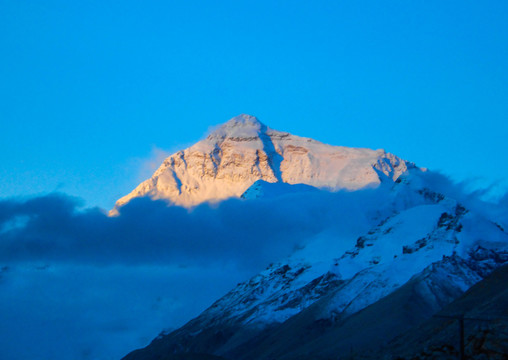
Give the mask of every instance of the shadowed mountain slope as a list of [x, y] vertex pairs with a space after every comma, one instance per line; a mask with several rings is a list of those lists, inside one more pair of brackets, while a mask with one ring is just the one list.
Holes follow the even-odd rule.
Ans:
[[[442, 309], [437, 316], [465, 316], [464, 325], [465, 355], [467, 359], [508, 359], [508, 264], [495, 271], [489, 276], [469, 289], [465, 294]], [[459, 352], [460, 337], [458, 320], [438, 317], [434, 317], [424, 323], [401, 336], [388, 344], [384, 354], [385, 358], [412, 359], [456, 359]]]

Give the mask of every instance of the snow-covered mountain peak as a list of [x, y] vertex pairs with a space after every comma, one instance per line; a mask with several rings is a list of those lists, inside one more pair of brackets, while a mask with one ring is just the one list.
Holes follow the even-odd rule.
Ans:
[[[272, 129], [267, 126], [254, 116], [245, 114], [241, 114], [218, 126], [207, 136], [205, 140], [199, 142], [192, 147], [198, 150], [209, 151], [224, 146], [228, 147], [233, 146], [238, 149], [247, 148], [258, 150], [265, 150], [273, 147], [273, 139], [279, 139], [286, 138], [286, 140], [294, 138], [291, 134]], [[314, 140], [308, 139], [310, 142]]]
[[239, 197], [258, 180], [271, 183], [303, 184], [333, 191], [344, 189], [352, 190], [376, 186], [383, 181], [393, 182], [410, 168], [416, 168], [413, 164], [384, 151], [328, 145], [312, 139], [297, 136], [270, 128], [251, 115], [242, 114], [233, 118], [210, 133], [206, 138], [187, 149], [178, 152], [165, 159], [163, 163], [150, 179], [143, 182], [132, 192], [118, 201], [112, 213], [116, 213], [116, 209], [135, 197], [148, 196], [154, 199], [166, 199], [178, 205], [189, 207], [208, 201], [217, 201], [233, 197]]
[[261, 122], [254, 116], [249, 115], [245, 114], [241, 114], [231, 119], [219, 127], [208, 136], [212, 138], [225, 137], [250, 137], [259, 136], [262, 131], [266, 130], [266, 126]]

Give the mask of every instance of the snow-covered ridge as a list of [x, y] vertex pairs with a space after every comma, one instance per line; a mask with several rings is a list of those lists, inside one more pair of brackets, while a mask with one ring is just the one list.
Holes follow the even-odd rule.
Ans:
[[[415, 301], [427, 305], [419, 310], [431, 315], [459, 296], [502, 264], [508, 263], [508, 235], [501, 226], [466, 207], [455, 199], [424, 186], [423, 172], [403, 175], [400, 180], [389, 186], [375, 189], [377, 197], [385, 190], [388, 195], [380, 209], [378, 201], [361, 209], [370, 219], [358, 232], [345, 231], [338, 236], [324, 234], [310, 240], [288, 257], [270, 265], [265, 271], [238, 285], [199, 316], [174, 332], [161, 334], [146, 350], [161, 349], [167, 353], [192, 352], [197, 351], [211, 353], [229, 358], [248, 359], [244, 352], [257, 347], [251, 343], [273, 329], [283, 328], [295, 318], [317, 323], [338, 324], [381, 300], [412, 281]], [[269, 188], [281, 185], [257, 182], [254, 195], [271, 194]], [[289, 184], [281, 193], [294, 191]], [[133, 353], [125, 359], [139, 359]], [[309, 194], [304, 188], [300, 195]], [[278, 198], [283, 201], [284, 193]]]
[[327, 145], [314, 140], [271, 129], [252, 116], [243, 114], [230, 120], [217, 128], [203, 140], [190, 147], [166, 158], [153, 176], [140, 184], [129, 194], [118, 200], [112, 214], [116, 213], [118, 208], [135, 197], [148, 196], [153, 199], [166, 199], [175, 204], [188, 207], [209, 201], [218, 201], [232, 197], [239, 197], [252, 185], [259, 180], [271, 183], [303, 184], [334, 191], [341, 189], [353, 190], [376, 185], [385, 180], [393, 181], [415, 165], [383, 150], [374, 150], [362, 148], [351, 148]]
[[[294, 253], [287, 259], [271, 265], [263, 272], [246, 282], [239, 285], [202, 315], [202, 320], [220, 319], [233, 318], [243, 324], [262, 326], [275, 322], [282, 322], [301, 311], [326, 294], [333, 293], [321, 316], [328, 318], [341, 314], [352, 314], [379, 300], [404, 284], [417, 274], [448, 257], [458, 257], [467, 263], [472, 275], [460, 279], [463, 292], [499, 265], [495, 264], [508, 262], [508, 235], [491, 222], [469, 211], [452, 199], [443, 197], [436, 200], [430, 199], [421, 192], [411, 194], [414, 205], [393, 213], [375, 225], [366, 233], [356, 238], [324, 238], [318, 245], [315, 240]], [[482, 239], [488, 233], [490, 241]], [[321, 251], [315, 251], [316, 245]]]

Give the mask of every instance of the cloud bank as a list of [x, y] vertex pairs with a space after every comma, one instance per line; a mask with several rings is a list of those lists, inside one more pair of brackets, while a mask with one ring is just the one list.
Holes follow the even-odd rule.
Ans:
[[375, 190], [367, 190], [363, 192], [330, 194], [325, 192], [291, 195], [284, 198], [244, 201], [231, 199], [216, 206], [204, 204], [190, 211], [176, 206], [168, 206], [165, 201], [153, 201], [147, 198], [134, 199], [121, 209], [119, 217], [109, 217], [100, 209], [79, 210], [80, 201], [61, 194], [53, 194], [25, 201], [9, 200], [0, 201], [0, 262], [49, 261], [79, 263], [110, 264], [219, 264], [234, 262], [241, 266], [255, 269], [288, 253], [296, 246], [300, 246], [308, 237], [330, 227], [340, 231], [341, 225], [350, 227], [352, 221], [361, 225], [366, 216], [365, 210], [381, 208], [383, 201], [379, 191], [373, 196]]
[[[394, 195], [391, 185], [361, 191], [331, 193], [323, 191], [284, 194], [257, 200], [228, 200], [213, 206], [205, 204], [190, 210], [145, 198], [134, 199], [122, 208], [118, 217], [108, 217], [101, 208], [83, 209], [81, 200], [61, 194], [55, 194], [29, 199], [5, 199], [0, 201], [0, 343], [3, 359], [118, 359], [135, 348], [144, 346], [163, 329], [178, 327], [199, 313], [239, 282], [246, 280], [273, 262], [289, 254], [318, 236], [330, 236], [337, 239], [358, 236], [369, 230], [373, 223], [391, 212], [400, 195]], [[427, 173], [420, 178], [422, 184], [452, 196], [476, 211], [497, 219], [505, 227], [508, 210], [508, 196], [501, 197], [496, 204], [481, 200], [482, 192], [464, 193], [467, 184], [455, 184], [439, 174]]]
[[[80, 200], [59, 193], [25, 200], [9, 199], [0, 201], [0, 324], [0, 345], [4, 359], [118, 359], [135, 348], [145, 346], [163, 329], [178, 327], [199, 313], [238, 283], [247, 280], [268, 265], [304, 245], [309, 238], [324, 231], [333, 236], [346, 227], [358, 231], [367, 228], [373, 189], [365, 192], [332, 194], [324, 192], [299, 194], [249, 201], [229, 200], [214, 206], [204, 204], [190, 210], [145, 198], [135, 199], [121, 208], [119, 217], [108, 217], [102, 209], [82, 209]], [[371, 208], [378, 212], [383, 202], [379, 196]]]

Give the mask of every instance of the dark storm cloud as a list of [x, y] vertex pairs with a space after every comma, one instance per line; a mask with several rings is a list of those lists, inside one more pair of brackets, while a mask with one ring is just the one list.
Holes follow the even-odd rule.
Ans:
[[100, 209], [79, 210], [80, 201], [61, 194], [53, 194], [24, 201], [6, 200], [0, 202], [0, 261], [29, 261], [38, 260], [78, 262], [117, 263], [144, 263], [171, 262], [194, 263], [237, 262], [250, 266], [279, 258], [301, 244], [305, 239], [326, 229], [338, 229], [342, 225], [353, 222], [363, 227], [363, 220], [373, 208], [380, 208], [383, 201], [379, 190], [366, 190], [361, 192], [332, 194], [325, 192], [296, 194], [269, 199], [244, 201], [232, 199], [215, 206], [206, 204], [196, 207], [192, 211], [176, 206], [169, 206], [165, 201], [153, 201], [147, 198], [136, 198], [120, 209], [120, 216], [110, 218]]
[[[369, 219], [386, 211], [394, 197], [389, 185], [367, 190], [332, 193], [322, 191], [288, 194], [272, 198], [247, 201], [232, 199], [213, 206], [205, 204], [189, 210], [176, 206], [169, 206], [165, 201], [153, 201], [147, 198], [136, 198], [120, 209], [119, 217], [109, 217], [99, 208], [81, 210], [79, 200], [60, 193], [26, 200], [0, 200], [0, 261], [6, 262], [21, 261], [51, 261], [130, 264], [171, 263], [186, 265], [196, 265], [232, 262], [245, 266], [258, 268], [287, 254], [313, 236], [323, 231], [341, 234], [347, 229], [354, 234], [368, 231]], [[419, 177], [425, 186], [452, 196], [476, 211], [492, 214], [495, 208], [500, 215], [499, 206], [479, 200], [483, 192], [468, 193], [464, 191], [465, 185], [455, 184], [442, 175], [430, 172]]]

